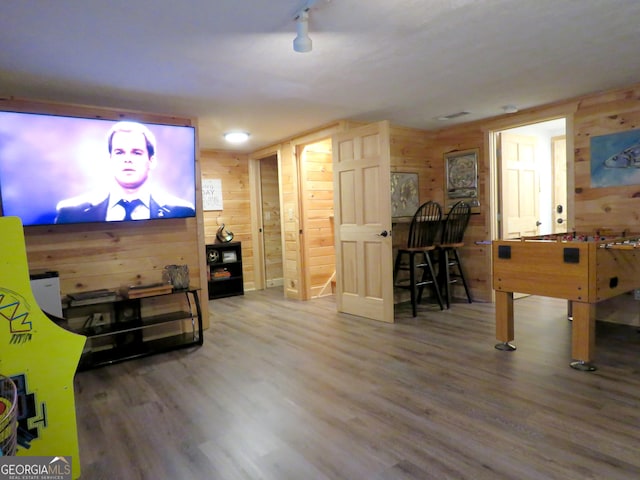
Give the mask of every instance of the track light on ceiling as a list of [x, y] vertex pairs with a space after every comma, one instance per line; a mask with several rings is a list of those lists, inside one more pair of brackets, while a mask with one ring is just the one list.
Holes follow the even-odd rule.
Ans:
[[293, 41], [293, 47], [294, 51], [304, 53], [312, 50], [312, 41], [308, 34], [309, 9], [304, 7], [298, 14], [295, 19], [296, 21], [296, 25], [297, 35]]
[[[293, 47], [294, 51], [303, 53], [312, 51], [312, 41], [308, 33], [310, 10], [321, 0], [306, 0], [304, 6], [298, 10], [294, 17], [296, 24], [297, 35], [293, 42]], [[332, 0], [323, 0], [327, 3]]]

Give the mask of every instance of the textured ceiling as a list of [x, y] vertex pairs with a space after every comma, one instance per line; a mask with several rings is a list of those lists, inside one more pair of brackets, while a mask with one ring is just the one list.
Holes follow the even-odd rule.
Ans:
[[[0, 24], [0, 96], [23, 97], [198, 117], [201, 147], [230, 149], [221, 136], [229, 129], [245, 129], [253, 135], [243, 150], [253, 150], [333, 120], [348, 118], [365, 121], [389, 120], [394, 124], [427, 129], [498, 115], [508, 103], [524, 108], [640, 82], [640, 0], [317, 0], [311, 8], [309, 29], [314, 51], [300, 54], [291, 49], [296, 27], [293, 16], [306, 2], [298, 0], [193, 0], [182, 2], [163, 0], [50, 0], [3, 1]], [[436, 117], [464, 110], [472, 112], [461, 119], [443, 122]]]

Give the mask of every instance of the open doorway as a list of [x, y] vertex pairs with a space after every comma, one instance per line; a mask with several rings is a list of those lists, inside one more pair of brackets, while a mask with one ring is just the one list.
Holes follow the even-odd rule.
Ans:
[[280, 188], [280, 168], [278, 151], [266, 156], [252, 159], [249, 163], [250, 191], [250, 201], [252, 205], [252, 233], [254, 253], [254, 269], [255, 289], [260, 290], [267, 288], [283, 288], [284, 280], [283, 240], [281, 206], [282, 202]]
[[492, 161], [493, 183], [496, 187], [494, 214], [493, 239], [505, 239], [567, 232], [567, 189], [566, 122], [564, 118], [560, 118], [492, 132]]
[[[492, 196], [492, 239], [507, 239], [563, 233], [567, 231], [568, 208], [567, 189], [567, 163], [566, 118], [560, 118], [491, 132], [491, 166], [493, 191]], [[529, 295], [514, 292], [514, 299], [522, 298]]]
[[[300, 271], [302, 276], [299, 281], [300, 299], [304, 300], [333, 295], [335, 286], [335, 256], [333, 223], [334, 217], [332, 148], [331, 137], [295, 146], [296, 172], [299, 206]], [[249, 161], [250, 193], [250, 202], [252, 206], [252, 236], [254, 240], [254, 267], [255, 287], [258, 291], [267, 288], [288, 288], [284, 284], [286, 260], [283, 256], [285, 237], [285, 223], [293, 221], [294, 211], [288, 207], [283, 217], [282, 165], [279, 151], [265, 152]]]
[[297, 147], [298, 170], [300, 175], [301, 227], [303, 234], [301, 241], [304, 282], [305, 289], [303, 298], [310, 299], [331, 295], [335, 292], [335, 270], [336, 266], [335, 249], [333, 179], [332, 139], [328, 138]]
[[260, 179], [262, 236], [265, 288], [283, 288], [283, 259], [281, 225], [280, 196], [277, 154], [260, 160]]

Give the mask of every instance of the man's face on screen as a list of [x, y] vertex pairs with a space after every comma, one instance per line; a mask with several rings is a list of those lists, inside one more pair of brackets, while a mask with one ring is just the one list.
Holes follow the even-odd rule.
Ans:
[[112, 138], [112, 148], [111, 159], [116, 181], [125, 189], [136, 189], [143, 185], [147, 179], [149, 172], [153, 167], [154, 163], [154, 157], [149, 157], [145, 138], [143, 134], [139, 132], [116, 132]]

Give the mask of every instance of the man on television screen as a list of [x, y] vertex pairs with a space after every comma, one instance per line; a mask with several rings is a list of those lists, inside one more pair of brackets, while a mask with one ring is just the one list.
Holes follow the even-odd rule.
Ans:
[[110, 167], [114, 175], [108, 192], [92, 192], [58, 202], [57, 209], [56, 223], [140, 220], [158, 218], [188, 217], [196, 215], [193, 204], [164, 192], [152, 188], [149, 181], [151, 172], [157, 167], [155, 135], [144, 125], [134, 122], [124, 121], [116, 124], [108, 131], [107, 138]]

